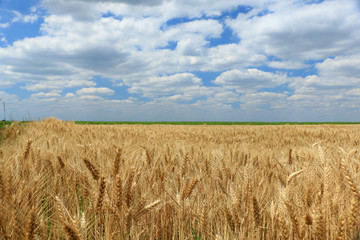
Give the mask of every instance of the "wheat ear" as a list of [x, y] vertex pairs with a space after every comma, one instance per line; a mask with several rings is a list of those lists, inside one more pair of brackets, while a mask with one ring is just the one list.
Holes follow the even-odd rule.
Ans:
[[99, 180], [100, 176], [99, 172], [95, 167], [87, 158], [83, 158], [83, 162], [84, 162], [87, 168], [90, 172], [94, 180], [97, 180], [95, 181]]
[[195, 178], [184, 190], [183, 192], [182, 199], [183, 200], [187, 198], [189, 198], [193, 191], [195, 187], [195, 186], [198, 182], [197, 178], [196, 180]]
[[117, 148], [116, 151], [115, 157], [113, 163], [112, 171], [113, 175], [113, 178], [117, 178], [116, 177], [119, 172], [120, 165], [122, 154], [122, 150], [121, 148]]
[[132, 186], [134, 178], [135, 173], [135, 169], [133, 168], [130, 173], [124, 188], [125, 202], [128, 208], [130, 207], [130, 205], [132, 198]]
[[259, 227], [261, 218], [260, 214], [260, 210], [258, 202], [255, 196], [253, 196], [252, 203], [253, 215], [255, 223], [255, 226]]
[[26, 240], [34, 240], [35, 238], [35, 231], [37, 226], [36, 223], [36, 214], [35, 209], [32, 209], [30, 213], [29, 219], [28, 219], [26, 235]]
[[336, 240], [344, 240], [345, 238], [344, 233], [345, 235], [345, 221], [344, 219], [340, 219], [339, 223], [339, 227], [337, 232], [337, 236]]
[[289, 149], [288, 156], [288, 164], [291, 165], [292, 165], [293, 160], [292, 157], [292, 149]]
[[122, 185], [122, 179], [120, 175], [119, 174], [116, 178], [114, 192], [115, 204], [118, 209], [120, 209], [122, 204], [122, 190], [123, 192]]
[[25, 161], [28, 157], [31, 149], [32, 140], [30, 138], [27, 142], [25, 150], [23, 154], [23, 158]]
[[287, 184], [285, 185], [289, 186], [290, 183], [292, 179], [293, 179], [304, 171], [304, 169], [297, 171], [290, 174], [287, 179]]
[[235, 223], [233, 217], [230, 212], [228, 208], [226, 206], [224, 211], [225, 213], [226, 220], [232, 231], [235, 231]]
[[104, 198], [106, 182], [104, 177], [101, 177], [100, 181], [99, 192], [98, 196], [97, 201], [96, 209], [99, 211], [101, 210], [103, 203], [103, 198]]
[[350, 173], [346, 167], [345, 160], [343, 159], [341, 159], [341, 168], [347, 182], [352, 191], [353, 194], [359, 201], [360, 197], [360, 193]]
[[317, 211], [317, 213], [314, 219], [315, 230], [315, 234], [319, 240], [326, 239], [326, 222], [324, 218], [322, 209], [320, 208], [318, 208]]
[[63, 169], [65, 168], [65, 166], [64, 162], [61, 156], [59, 155], [57, 155], [57, 159], [62, 170]]
[[187, 166], [189, 159], [188, 153], [186, 153], [186, 154], [183, 161], [181, 169], [181, 174], [180, 172], [181, 177], [185, 177], [184, 176], [186, 172]]
[[64, 226], [64, 230], [69, 240], [80, 240], [80, 236], [76, 229], [72, 226], [68, 224], [65, 224]]
[[294, 210], [291, 204], [289, 203], [291, 202], [285, 201], [285, 204], [289, 214], [291, 220], [294, 233], [299, 236], [300, 234], [299, 227], [299, 223], [296, 217], [295, 211]]
[[279, 224], [281, 228], [282, 233], [282, 237], [285, 239], [288, 239], [289, 237], [289, 233], [288, 228], [284, 220], [280, 217], [279, 218]]

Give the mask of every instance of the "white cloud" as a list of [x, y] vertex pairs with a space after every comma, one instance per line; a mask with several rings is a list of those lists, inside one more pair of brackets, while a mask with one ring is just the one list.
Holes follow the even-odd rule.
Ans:
[[61, 88], [61, 86], [54, 85], [53, 83], [50, 85], [49, 85], [45, 83], [39, 83], [35, 84], [32, 84], [24, 86], [23, 88], [29, 91], [33, 91], [35, 92], [45, 90], [53, 90]]
[[302, 63], [303, 62], [286, 61], [272, 61], [268, 63], [268, 66], [273, 68], [280, 69], [300, 69], [309, 67], [310, 65]]
[[99, 96], [89, 95], [84, 95], [79, 97], [81, 98], [79, 99], [88, 100], [103, 100], [103, 98]]
[[1, 101], [5, 102], [6, 104], [13, 103], [18, 101], [18, 96], [14, 94], [10, 94], [0, 90], [0, 97]]
[[[128, 85], [159, 75], [201, 70], [221, 71], [237, 66], [245, 66], [262, 63], [267, 57], [239, 47], [235, 44], [222, 45], [209, 49], [207, 45], [209, 37], [219, 37], [223, 30], [222, 24], [215, 20], [196, 20], [161, 29], [164, 23], [163, 18], [151, 17], [144, 18], [127, 16], [120, 20], [111, 17], [107, 18], [98, 18], [91, 22], [78, 21], [67, 15], [50, 15], [45, 17], [41, 29], [44, 35], [34, 38], [19, 40], [9, 47], [0, 49], [0, 53], [3, 58], [3, 62], [11, 66], [7, 74], [12, 76], [20, 74], [22, 79], [25, 77], [33, 82], [27, 87], [42, 91], [46, 89], [46, 84], [51, 89], [64, 88], [57, 84], [53, 84], [54, 80], [61, 80], [65, 85], [65, 79], [89, 79], [95, 75], [113, 79], [121, 79]], [[167, 49], [157, 49], [167, 45], [169, 41], [178, 41], [176, 51], [171, 51]]]
[[346, 92], [347, 95], [358, 96], [360, 96], [360, 88], [354, 88], [356, 89], [352, 89]]
[[209, 97], [208, 98], [206, 102], [208, 103], [206, 104], [225, 104], [236, 103], [240, 102], [240, 95], [231, 91], [222, 91], [218, 92]]
[[76, 91], [76, 94], [79, 95], [112, 95], [114, 94], [114, 90], [104, 87], [97, 88], [93, 87], [89, 87], [91, 88], [83, 88], [79, 90]]
[[86, 87], [91, 87], [96, 86], [96, 83], [92, 81], [84, 80], [61, 80], [53, 79], [55, 80], [47, 81], [40, 81], [40, 83], [34, 83], [25, 85], [23, 88], [29, 91], [33, 91], [38, 92], [36, 91], [53, 90], [61, 90], [65, 88]]
[[165, 31], [165, 36], [168, 36], [168, 39], [171, 40], [187, 39], [189, 34], [194, 34], [202, 36], [205, 38], [209, 37], [216, 38], [220, 37], [222, 32], [223, 32], [223, 28], [221, 24], [216, 20], [212, 19], [207, 19], [209, 20], [194, 20], [189, 22], [178, 24], [174, 26], [167, 27], [166, 25], [163, 29], [164, 33]]
[[75, 18], [79, 20], [92, 20], [96, 18], [100, 15], [96, 8], [97, 6], [96, 4], [88, 3], [84, 1], [69, 1], [47, 0], [42, 0], [41, 5], [46, 9], [52, 14], [59, 15], [71, 15]]
[[300, 94], [295, 94], [287, 98], [288, 100], [293, 101], [308, 99], [308, 100], [310, 99], [311, 101], [314, 97], [312, 95]]
[[0, 23], [0, 28], [7, 28], [11, 25], [9, 23]]
[[[46, 104], [42, 101], [58, 101], [66, 109], [82, 109], [81, 103], [90, 110], [96, 105], [112, 104], [127, 105], [112, 112], [114, 117], [121, 110], [129, 116], [138, 116], [131, 110], [137, 108], [164, 116], [173, 108], [188, 116], [214, 116], [220, 112], [231, 118], [232, 103], [241, 104], [241, 108], [250, 111], [254, 109], [324, 108], [330, 106], [355, 106], [359, 101], [358, 87], [360, 83], [359, 59], [360, 45], [360, 16], [354, 0], [342, 1], [329, 0], [318, 3], [293, 0], [286, 1], [278, 0], [273, 1], [261, 0], [252, 1], [238, 0], [221, 1], [203, 0], [196, 1], [164, 0], [107, 0], [101, 1], [71, 0], [65, 1], [43, 0], [41, 6], [48, 10], [41, 27], [41, 36], [21, 39], [0, 48], [0, 87], [19, 86], [32, 93], [33, 104]], [[96, 87], [96, 80], [105, 78], [131, 95], [149, 98], [142, 102], [136, 99], [118, 100], [108, 100], [100, 96], [115, 94], [113, 89]], [[239, 38], [225, 44], [217, 41], [217, 46], [209, 47], [214, 38], [220, 38], [224, 32], [231, 34], [226, 27], [230, 27]], [[241, 14], [235, 19], [230, 18], [224, 19], [222, 15], [236, 8], [240, 3], [249, 6], [249, 13]], [[38, 19], [39, 10], [34, 7], [29, 15], [18, 14], [12, 21], [33, 22]], [[202, 81], [197, 72], [218, 72], [219, 77]], [[280, 86], [286, 88], [287, 84], [291, 89], [291, 94], [285, 91], [281, 93], [259, 92]], [[19, 101], [18, 105], [36, 112], [36, 108]], [[265, 72], [266, 66], [284, 71], [282, 72]], [[300, 73], [305, 77], [292, 77], [291, 72]], [[174, 43], [175, 49], [167, 49], [170, 42]], [[311, 75], [306, 76], [305, 68], [311, 71]], [[319, 60], [316, 65], [307, 60]], [[174, 18], [181, 18], [176, 21], [167, 21]], [[4, 23], [0, 28], [11, 26]], [[211, 114], [212, 109], [219, 112]], [[92, 105], [85, 105], [91, 100]], [[318, 73], [312, 71], [314, 66]], [[63, 91], [68, 93], [61, 97]]]
[[70, 81], [66, 81], [65, 87], [69, 88], [80, 87], [86, 86], [87, 87], [92, 87], [96, 86], [96, 83], [92, 81], [86, 80], [68, 80]]
[[17, 11], [12, 11], [15, 16], [12, 20], [11, 22], [17, 22], [32, 23], [38, 20], [38, 15], [34, 14], [28, 15], [24, 15]]
[[349, 91], [351, 89], [357, 88], [360, 84], [360, 54], [355, 54], [351, 55], [340, 56], [333, 59], [329, 58], [324, 61], [315, 65], [318, 70], [318, 75], [310, 75], [303, 78], [298, 78], [289, 85], [295, 89], [297, 94], [320, 94], [324, 96], [327, 95], [335, 95], [342, 91], [345, 92]]
[[10, 87], [14, 85], [14, 82], [8, 81], [6, 81], [0, 80], [0, 86], [1, 88], [5, 88]]
[[72, 98], [76, 97], [76, 95], [72, 93], [67, 93], [65, 96], [65, 98]]
[[269, 88], [277, 86], [285, 83], [289, 80], [286, 74], [280, 73], [274, 73], [266, 72], [256, 69], [234, 69], [225, 72], [215, 79], [214, 83], [222, 86], [227, 87], [238, 89], [241, 91], [254, 91], [263, 88]]
[[187, 91], [187, 89], [191, 89], [192, 87], [196, 87], [201, 85], [201, 79], [196, 77], [194, 74], [188, 73], [179, 73], [172, 75], [168, 76], [156, 77], [150, 77], [149, 79], [145, 79], [141, 82], [135, 83], [129, 88], [129, 93], [139, 93], [146, 97], [153, 97], [165, 95], [171, 95], [175, 93], [182, 93]]
[[8, 43], [7, 42], [7, 41], [5, 37], [3, 36], [1, 36], [3, 34], [0, 34], [0, 37], [1, 35], [0, 42]]
[[359, 95], [360, 76], [359, 59], [359, 54], [350, 54], [327, 59], [322, 62], [315, 65], [318, 70], [318, 75], [310, 75], [303, 78], [294, 78], [289, 86], [294, 89], [294, 94], [287, 99], [291, 101], [295, 108], [302, 107], [319, 108], [317, 109], [325, 108], [329, 111], [338, 111], [344, 114], [355, 106], [358, 105], [360, 100]]
[[299, 61], [311, 59], [321, 59], [340, 54], [349, 53], [360, 50], [359, 42], [360, 40], [360, 21], [359, 14], [354, 5], [356, 1], [337, 1], [331, 0], [316, 4], [303, 4], [299, 1], [295, 3], [291, 2], [286, 3], [279, 1], [275, 4], [270, 6], [271, 13], [260, 16], [256, 16], [253, 11], [248, 14], [240, 14], [236, 20], [228, 20], [227, 24], [236, 31], [241, 40], [241, 45], [258, 52], [262, 51], [271, 56], [276, 56], [282, 59], [286, 60], [290, 59]]
[[242, 109], [246, 109], [250, 110], [254, 108], [259, 109], [268, 109], [266, 110], [283, 108], [287, 105], [286, 100], [287, 94], [285, 93], [263, 92], [258, 92], [256, 93], [252, 93], [246, 94], [240, 97], [240, 101], [242, 102], [241, 107]]
[[267, 1], [259, 0], [254, 0], [250, 2], [246, 0], [233, 0], [223, 1], [201, 0], [196, 1], [180, 0], [129, 0], [113, 1], [109, 0], [105, 1], [99, 1], [93, 0], [89, 1], [85, 0], [69, 0], [65, 1], [51, 0], [43, 0], [42, 3], [43, 7], [49, 9], [52, 14], [61, 15], [70, 15], [74, 18], [79, 20], [86, 21], [93, 20], [100, 16], [100, 12], [110, 12], [116, 15], [123, 16], [127, 16], [131, 15], [140, 17], [145, 16], [155, 16], [160, 17], [165, 21], [169, 19], [181, 17], [189, 17], [191, 18], [204, 16], [219, 16], [224, 11], [229, 11], [241, 4], [255, 6], [259, 7], [264, 6]]
[[204, 63], [201, 67], [201, 71], [222, 71], [233, 68], [241, 68], [251, 66], [255, 66], [263, 64], [266, 62], [266, 56], [260, 53], [257, 53], [253, 51], [238, 45], [239, 44], [224, 44], [208, 49], [208, 55], [204, 59]]
[[323, 76], [330, 76], [328, 77], [340, 76], [350, 78], [356, 78], [360, 79], [360, 53], [356, 54], [355, 54], [343, 56], [339, 56], [332, 59], [330, 58], [327, 59], [321, 63], [316, 64], [316, 68], [318, 69], [320, 75]]
[[174, 95], [166, 97], [161, 97], [157, 99], [164, 102], [173, 102], [184, 101], [188, 101], [192, 100], [192, 97], [190, 96], [186, 96], [179, 94], [175, 94], [177, 95]]
[[49, 92], [41, 92], [33, 94], [31, 94], [31, 97], [42, 98], [54, 98], [59, 97], [62, 95], [57, 91], [53, 91]]

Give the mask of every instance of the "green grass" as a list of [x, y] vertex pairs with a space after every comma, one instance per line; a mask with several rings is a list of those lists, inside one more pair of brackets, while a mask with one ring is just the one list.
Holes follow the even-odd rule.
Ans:
[[13, 122], [9, 121], [0, 121], [0, 129], [4, 128], [6, 125], [9, 125]]
[[[121, 125], [125, 124], [134, 125], [153, 125], [157, 124], [166, 125], [322, 125], [327, 124], [331, 125], [352, 124], [360, 124], [360, 122], [206, 122], [184, 121], [158, 121], [154, 122], [150, 121], [75, 121], [76, 124], [99, 125]], [[0, 130], [4, 128], [6, 125], [10, 125], [13, 121], [0, 121]], [[28, 121], [23, 121], [19, 124], [30, 122]]]
[[0, 143], [1, 143], [3, 136], [3, 130], [7, 124], [8, 125], [9, 125], [13, 122], [9, 121], [0, 121]]
[[127, 124], [136, 125], [134, 124], [147, 125], [161, 124], [172, 125], [321, 125], [328, 124], [332, 125], [337, 124], [360, 124], [360, 122], [203, 122], [181, 121], [162, 121], [154, 122], [138, 121], [140, 122], [134, 121], [114, 121], [116, 122], [110, 121], [75, 121], [76, 124], [102, 125], [108, 125]]

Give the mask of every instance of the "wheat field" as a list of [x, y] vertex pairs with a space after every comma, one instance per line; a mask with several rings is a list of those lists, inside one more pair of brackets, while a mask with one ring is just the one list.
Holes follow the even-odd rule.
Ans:
[[360, 125], [282, 126], [204, 126], [136, 125], [98, 126], [80, 125], [51, 118], [42, 121], [21, 125], [14, 124], [3, 129], [3, 139], [0, 145], [0, 239], [231, 239], [359, 239], [360, 161]]

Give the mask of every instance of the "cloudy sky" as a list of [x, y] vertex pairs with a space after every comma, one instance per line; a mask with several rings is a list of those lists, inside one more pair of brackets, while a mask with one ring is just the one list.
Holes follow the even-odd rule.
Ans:
[[[211, 121], [360, 121], [360, 5], [358, 0], [196, 0], [0, 0], [0, 97], [6, 104], [6, 118], [17, 120], [29, 119], [36, 120], [53, 116], [65, 120], [74, 120]], [[3, 119], [4, 113], [1, 105], [0, 119]]]

